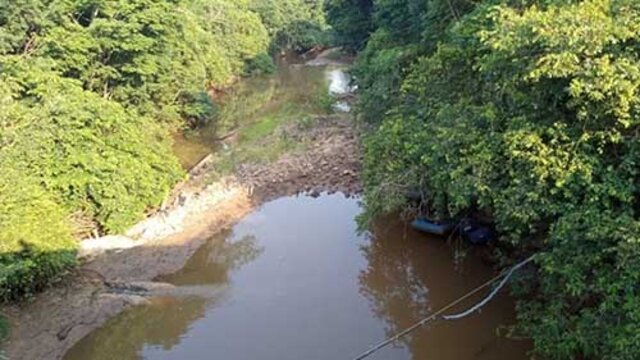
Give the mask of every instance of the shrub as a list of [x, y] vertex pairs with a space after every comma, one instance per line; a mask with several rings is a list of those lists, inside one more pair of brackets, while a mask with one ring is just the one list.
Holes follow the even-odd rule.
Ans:
[[3, 124], [2, 137], [8, 145], [0, 148], [0, 155], [7, 164], [36, 178], [39, 183], [56, 198], [75, 211], [82, 211], [95, 218], [104, 232], [110, 233], [124, 230], [141, 218], [146, 210], [160, 204], [173, 185], [183, 175], [176, 158], [172, 155], [167, 130], [150, 119], [125, 109], [117, 103], [105, 99], [82, 89], [75, 80], [60, 77], [46, 67], [47, 62], [27, 61], [9, 56], [0, 59], [4, 72], [0, 79], [5, 89], [13, 90], [4, 97], [5, 112], [0, 115]]
[[373, 4], [373, 0], [327, 0], [325, 4], [325, 9], [327, 17], [327, 21], [332, 27], [334, 34], [334, 40], [337, 44], [348, 48], [352, 50], [360, 50], [364, 48], [371, 32], [375, 29], [372, 18]]
[[301, 0], [251, 0], [251, 7], [260, 17], [268, 32], [271, 39], [270, 49], [272, 53], [282, 49], [293, 50], [299, 52], [303, 52], [317, 45], [327, 45], [329, 40], [327, 28], [322, 10], [322, 0], [313, 0], [309, 1]]
[[248, 76], [252, 76], [264, 74], [270, 74], [274, 73], [278, 69], [272, 57], [265, 53], [262, 54], [260, 54], [253, 58], [248, 60], [245, 65], [244, 74]]
[[76, 244], [69, 226], [66, 211], [51, 198], [37, 183], [36, 179], [27, 177], [2, 163], [0, 169], [0, 300], [8, 301], [31, 295], [59, 279], [76, 264], [75, 250]]
[[205, 91], [200, 91], [195, 93], [186, 93], [181, 96], [180, 101], [183, 105], [181, 107], [181, 116], [188, 122], [191, 127], [197, 127], [206, 125], [216, 120], [218, 113], [218, 107], [214, 102], [209, 94]]

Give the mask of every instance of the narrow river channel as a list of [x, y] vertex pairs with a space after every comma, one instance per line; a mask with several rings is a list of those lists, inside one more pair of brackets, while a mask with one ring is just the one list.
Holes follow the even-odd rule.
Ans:
[[[359, 200], [336, 194], [315, 198], [303, 196], [282, 198], [263, 205], [227, 232], [211, 239], [200, 249], [180, 272], [160, 279], [188, 289], [189, 296], [152, 299], [150, 304], [127, 310], [82, 340], [66, 354], [65, 360], [140, 359], [221, 359], [238, 360], [351, 359], [374, 343], [404, 328], [493, 276], [491, 268], [475, 257], [469, 257], [456, 270], [450, 248], [439, 238], [433, 238], [414, 232], [399, 221], [380, 221], [370, 232], [358, 233], [355, 218], [360, 211]], [[408, 359], [466, 360], [471, 359], [512, 360], [525, 359], [529, 344], [506, 339], [498, 334], [499, 326], [514, 323], [513, 303], [503, 293], [479, 313], [459, 321], [429, 325], [376, 354], [371, 359], [403, 360]]]
[[[346, 71], [346, 65], [337, 63], [326, 66], [305, 66], [300, 58], [288, 58], [278, 63], [278, 69], [274, 74], [257, 76], [244, 79], [219, 96], [216, 122], [202, 123], [196, 129], [174, 134], [174, 152], [179, 158], [184, 169], [189, 169], [211, 152], [222, 151], [226, 143], [219, 140], [235, 133], [239, 129], [249, 127], [261, 121], [268, 122], [274, 118], [303, 118], [315, 110], [319, 99], [330, 95], [338, 98], [349, 91], [349, 77]], [[350, 111], [350, 106], [344, 101], [337, 100], [332, 107], [339, 112]]]

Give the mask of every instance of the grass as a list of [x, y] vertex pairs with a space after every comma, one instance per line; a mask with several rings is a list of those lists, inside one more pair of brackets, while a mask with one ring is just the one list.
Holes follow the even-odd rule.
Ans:
[[272, 115], [268, 115], [261, 119], [255, 123], [249, 126], [239, 133], [239, 141], [242, 143], [249, 143], [256, 142], [273, 133], [281, 124], [286, 122], [284, 117], [280, 117]]
[[276, 160], [284, 153], [300, 148], [302, 144], [295, 142], [283, 132], [277, 131], [285, 125], [309, 117], [306, 113], [291, 103], [286, 103], [264, 115], [248, 126], [241, 128], [238, 132], [236, 141], [229, 149], [221, 151], [217, 154], [214, 167], [219, 176], [226, 175], [232, 172], [238, 164], [247, 163], [268, 163]]

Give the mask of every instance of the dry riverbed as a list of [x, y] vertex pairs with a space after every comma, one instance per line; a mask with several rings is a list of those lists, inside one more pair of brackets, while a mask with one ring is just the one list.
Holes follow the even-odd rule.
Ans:
[[269, 164], [240, 164], [234, 174], [212, 182], [210, 176], [216, 165], [207, 159], [193, 171], [190, 180], [178, 186], [164, 208], [123, 235], [85, 240], [82, 245], [83, 266], [62, 284], [43, 293], [27, 304], [4, 309], [11, 325], [11, 333], [5, 348], [8, 359], [60, 359], [72, 345], [127, 307], [144, 304], [154, 295], [181, 296], [172, 285], [153, 281], [159, 277], [179, 270], [201, 245], [214, 235], [228, 228], [265, 201], [282, 196], [304, 193], [314, 196], [322, 192], [343, 192], [349, 196], [361, 192], [360, 173], [361, 158], [357, 133], [351, 116], [343, 114], [319, 117], [303, 124], [298, 122], [284, 124], [278, 129], [305, 146], [287, 152]]

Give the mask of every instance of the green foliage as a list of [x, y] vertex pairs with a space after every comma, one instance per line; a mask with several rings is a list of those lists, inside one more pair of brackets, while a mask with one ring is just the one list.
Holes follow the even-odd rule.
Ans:
[[208, 93], [204, 91], [194, 93], [184, 94], [179, 101], [183, 103], [181, 114], [182, 118], [186, 119], [192, 127], [197, 127], [205, 125], [216, 120], [216, 116], [218, 112], [218, 108]]
[[271, 51], [284, 50], [293, 50], [299, 52], [303, 52], [317, 45], [326, 45], [329, 41], [322, 7], [324, 0], [251, 0], [251, 7], [261, 18], [268, 32], [271, 39]]
[[[492, 214], [503, 241], [511, 246], [539, 251], [537, 274], [519, 282], [519, 333], [533, 338], [536, 353], [550, 359], [635, 359], [640, 351], [638, 333], [640, 329], [638, 281], [640, 194], [640, 119], [640, 4], [630, 0], [592, 0], [579, 2], [555, 0], [461, 2], [425, 1], [422, 16], [408, 15], [383, 7], [394, 2], [374, 1], [372, 20], [377, 27], [358, 61], [356, 72], [364, 118], [376, 126], [365, 142], [366, 219], [405, 205], [404, 195], [408, 189], [421, 188], [427, 193], [426, 201], [434, 216], [455, 216], [473, 209]], [[412, 29], [407, 39], [397, 37], [405, 28]]]
[[335, 42], [339, 45], [344, 46], [353, 50], [359, 50], [364, 47], [370, 34], [374, 30], [372, 17], [373, 0], [327, 0], [325, 4], [325, 9], [327, 18], [327, 22], [331, 25], [334, 32]]
[[406, 67], [415, 59], [418, 49], [411, 45], [395, 45], [389, 33], [383, 29], [378, 29], [371, 37], [366, 47], [359, 55], [352, 71], [353, 76], [356, 80], [359, 87], [366, 89], [359, 95], [357, 104], [359, 115], [368, 122], [376, 123], [380, 116], [393, 107], [400, 98], [399, 92]]
[[[229, 78], [242, 72], [246, 61], [266, 52], [270, 42], [270, 37], [259, 15], [251, 10], [249, 0], [234, 1], [224, 0], [193, 0], [191, 7], [197, 16], [199, 22], [204, 30], [212, 49], [219, 48], [218, 52], [215, 56], [222, 71], [209, 72], [210, 76], [209, 84], [223, 85]], [[184, 38], [179, 41], [185, 43]], [[197, 43], [192, 45], [197, 47]]]
[[[412, 64], [420, 56], [432, 53], [443, 36], [448, 25], [472, 9], [473, 3], [463, 0], [442, 1], [438, 0], [425, 1], [421, 0], [374, 0], [368, 13], [370, 26], [367, 34], [360, 34], [355, 37], [365, 36], [366, 45], [359, 55], [353, 70], [353, 74], [359, 86], [367, 91], [362, 91], [358, 99], [358, 108], [360, 116], [367, 122], [378, 123], [381, 118], [380, 114], [384, 114], [395, 106], [401, 100], [400, 87]], [[345, 22], [351, 25], [355, 20], [348, 17]], [[344, 36], [350, 36], [349, 31]]]
[[72, 235], [76, 230], [69, 219], [70, 215], [93, 224], [100, 233], [121, 232], [143, 217], [145, 213], [161, 203], [171, 188], [183, 175], [171, 148], [169, 130], [186, 121], [193, 126], [217, 121], [224, 113], [208, 94], [210, 89], [228, 86], [238, 75], [272, 71], [273, 65], [266, 52], [278, 36], [291, 34], [288, 43], [310, 48], [323, 25], [320, 2], [288, 1], [293, 8], [284, 8], [282, 27], [275, 29], [263, 14], [255, 11], [256, 4], [280, 2], [241, 0], [113, 0], [17, 1], [0, 1], [0, 171], [0, 300], [12, 300], [39, 290], [65, 273], [75, 262]]
[[141, 218], [144, 211], [150, 207], [159, 205], [172, 186], [181, 176], [177, 162], [171, 154], [166, 130], [149, 119], [126, 110], [119, 104], [83, 90], [75, 80], [62, 78], [36, 62], [32, 65], [27, 61], [9, 56], [1, 60], [3, 85], [12, 90], [5, 99], [8, 113], [2, 114], [3, 140], [8, 144], [0, 150], [0, 155], [8, 165], [37, 177], [44, 188], [54, 194], [72, 209], [82, 211], [96, 219], [105, 232], [120, 232]]
[[58, 279], [75, 264], [75, 252], [76, 244], [67, 221], [67, 212], [40, 186], [35, 178], [27, 177], [2, 161], [0, 177], [0, 301], [14, 300], [23, 296], [32, 294]]
[[278, 69], [272, 57], [266, 54], [260, 54], [254, 58], [247, 61], [245, 65], [244, 74], [251, 76], [267, 74], [272, 74]]
[[[64, 76], [81, 80], [84, 88], [136, 109], [142, 113], [169, 120], [179, 120], [181, 102], [175, 101], [182, 95], [196, 94], [211, 85], [223, 85], [243, 69], [245, 61], [267, 51], [269, 37], [257, 14], [250, 11], [247, 1], [197, 0], [166, 2], [147, 0], [120, 0], [111, 2], [93, 1], [79, 1], [57, 2], [36, 1], [28, 5], [5, 5], [7, 17], [0, 21], [3, 28], [1, 34], [9, 32], [12, 36], [0, 37], [0, 47], [8, 54], [25, 53], [56, 60], [54, 68]], [[17, 30], [24, 30], [23, 36], [13, 36]]]
[[[611, 211], [604, 212], [597, 205], [587, 208], [578, 208], [562, 216], [553, 226], [549, 235], [549, 248], [540, 259], [540, 274], [538, 295], [519, 304], [520, 331], [532, 335], [538, 352], [550, 358], [564, 359], [577, 357], [607, 359], [635, 359], [640, 351], [640, 310], [640, 291], [637, 285], [640, 280], [640, 222], [634, 214]], [[530, 284], [522, 284], [524, 289], [530, 289]]]

